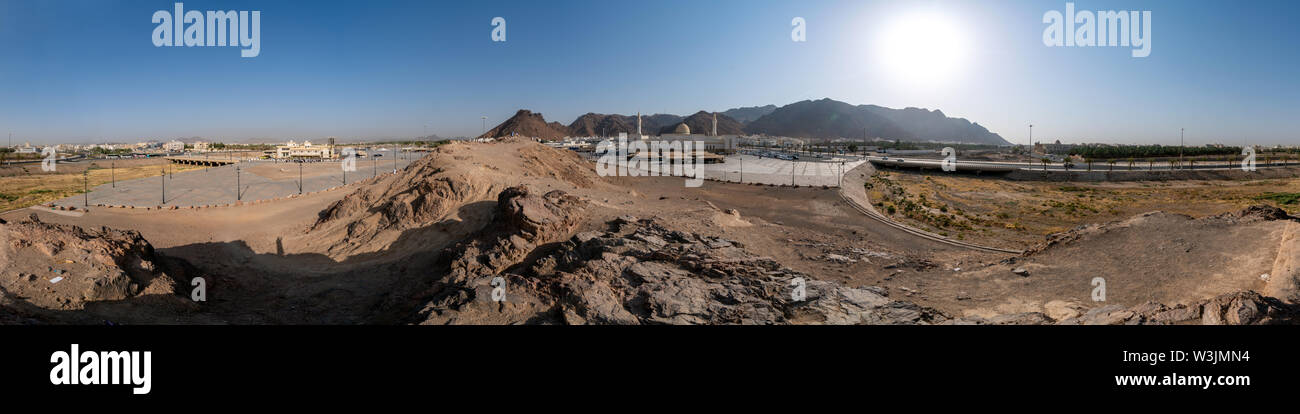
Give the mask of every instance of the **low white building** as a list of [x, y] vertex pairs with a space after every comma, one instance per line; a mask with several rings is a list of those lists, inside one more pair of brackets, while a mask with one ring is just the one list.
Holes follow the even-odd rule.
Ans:
[[183, 152], [185, 148], [185, 144], [178, 140], [173, 140], [163, 144], [164, 151], [171, 152]]
[[279, 159], [306, 158], [313, 158], [328, 159], [337, 157], [333, 145], [327, 145], [321, 146], [313, 145], [310, 141], [306, 141], [302, 144], [298, 144], [293, 141], [289, 141], [286, 145], [278, 146], [273, 156]]

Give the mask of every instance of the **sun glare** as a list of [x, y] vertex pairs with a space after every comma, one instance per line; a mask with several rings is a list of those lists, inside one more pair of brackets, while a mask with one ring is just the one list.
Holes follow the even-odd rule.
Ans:
[[914, 86], [934, 87], [942, 86], [954, 80], [965, 68], [968, 51], [967, 35], [954, 19], [933, 10], [906, 14], [893, 19], [881, 29], [878, 44], [879, 53], [876, 62], [884, 68], [892, 80]]

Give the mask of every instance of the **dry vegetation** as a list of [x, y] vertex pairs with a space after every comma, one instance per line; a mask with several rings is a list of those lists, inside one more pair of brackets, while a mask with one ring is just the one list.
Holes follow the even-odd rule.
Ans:
[[1213, 181], [1080, 183], [1021, 182], [963, 176], [879, 172], [866, 184], [869, 195], [879, 210], [897, 219], [942, 235], [1000, 246], [1021, 247], [1041, 241], [1048, 234], [1065, 231], [1080, 225], [1113, 221], [1151, 211], [1163, 211], [1200, 217], [1236, 211], [1254, 204], [1271, 204], [1294, 214], [1300, 213], [1300, 180], [1286, 179], [1247, 181]]

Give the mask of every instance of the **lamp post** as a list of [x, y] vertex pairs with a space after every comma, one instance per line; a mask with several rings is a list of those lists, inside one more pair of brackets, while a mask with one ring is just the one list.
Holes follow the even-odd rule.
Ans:
[[299, 195], [301, 195], [303, 191], [302, 167], [302, 163], [298, 162], [299, 170], [299, 181], [298, 185], [299, 189]]
[[88, 208], [88, 178], [89, 166], [87, 166], [86, 170], [83, 171], [83, 206]]
[[1182, 169], [1183, 157], [1184, 134], [1185, 128], [1180, 128], [1180, 135], [1179, 158], [1179, 168]]
[[111, 161], [110, 163], [112, 187], [115, 188], [115, 161]]
[[160, 180], [162, 184], [162, 203], [160, 204], [166, 204], [165, 189], [166, 180], [166, 176], [165, 171], [160, 171]]
[[241, 186], [242, 188], [240, 177], [240, 168], [237, 164], [236, 168], [237, 178], [237, 184], [236, 188], [237, 196], [237, 201], [242, 201], [242, 195]]

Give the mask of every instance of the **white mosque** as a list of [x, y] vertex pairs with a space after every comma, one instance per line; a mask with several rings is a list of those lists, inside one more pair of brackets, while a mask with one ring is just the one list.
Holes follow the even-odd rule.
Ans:
[[[693, 134], [689, 126], [684, 122], [678, 124], [670, 134], [660, 134], [657, 139], [663, 141], [703, 141], [705, 151], [716, 154], [730, 154], [736, 152], [739, 137], [735, 135], [717, 135], [717, 113], [713, 113], [712, 130], [710, 134]], [[641, 113], [637, 114], [637, 131], [633, 138], [642, 140], [655, 139], [643, 134]]]

